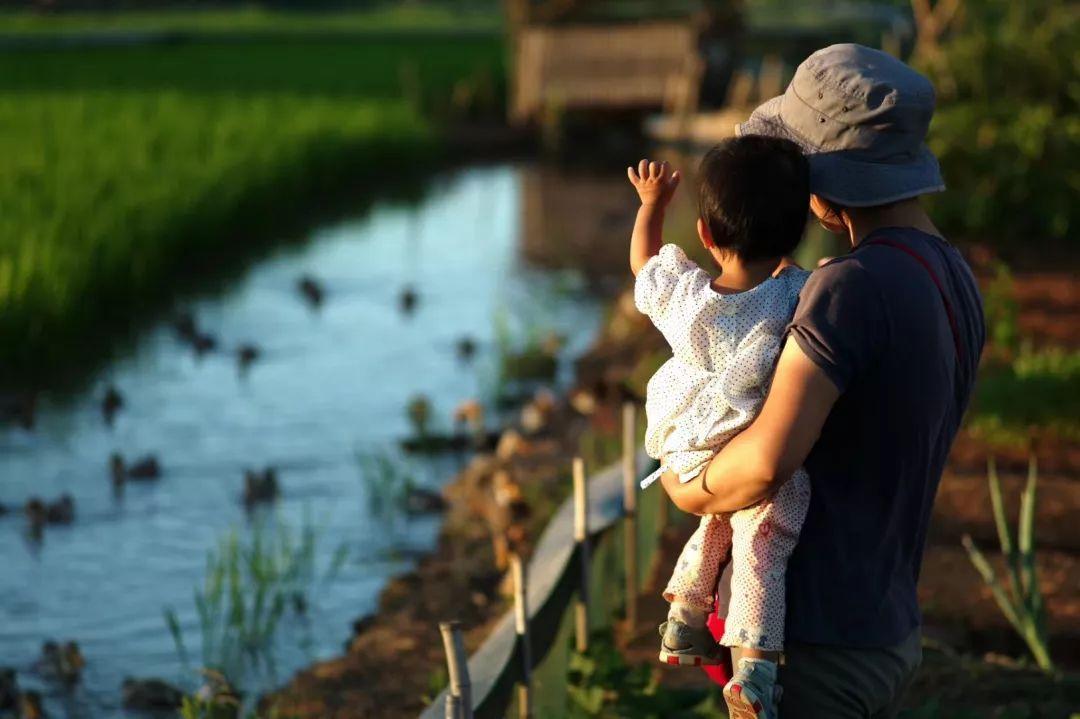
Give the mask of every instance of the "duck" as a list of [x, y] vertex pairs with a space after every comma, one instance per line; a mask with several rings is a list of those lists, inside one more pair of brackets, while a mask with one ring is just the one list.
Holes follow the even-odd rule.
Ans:
[[223, 674], [214, 670], [204, 669], [202, 673], [206, 679], [196, 693], [196, 698], [209, 706], [210, 714], [217, 719], [238, 719], [243, 698], [242, 694], [235, 688]]
[[439, 513], [445, 511], [448, 506], [446, 499], [438, 492], [418, 487], [409, 487], [405, 499], [405, 510], [407, 514], [414, 515]]
[[174, 710], [179, 709], [183, 701], [183, 692], [169, 683], [157, 678], [139, 679], [128, 677], [123, 680], [122, 687], [122, 703], [125, 709], [147, 712]]
[[193, 338], [191, 343], [197, 355], [201, 356], [216, 349], [217, 345], [217, 338], [211, 334], [203, 332], [198, 332]]
[[322, 286], [316, 279], [309, 275], [303, 275], [297, 282], [298, 289], [307, 302], [313, 307], [317, 309], [323, 303], [325, 294]]
[[399, 299], [399, 305], [402, 312], [406, 314], [411, 314], [416, 308], [419, 298], [415, 289], [410, 286], [406, 286], [401, 292]]
[[0, 503], [0, 517], [2, 517], [9, 513], [10, 511], [8, 507], [2, 503]]
[[0, 667], [0, 715], [15, 710], [18, 706], [20, 695], [16, 672], [12, 667]]
[[136, 481], [147, 481], [159, 479], [162, 474], [161, 466], [156, 456], [149, 454], [128, 465], [119, 453], [114, 452], [110, 457], [110, 472], [114, 486], [119, 487], [129, 480]]
[[118, 489], [122, 488], [127, 478], [126, 466], [122, 457], [119, 453], [114, 452], [110, 457], [110, 474], [114, 488]]
[[101, 404], [102, 414], [107, 424], [111, 425], [117, 412], [123, 407], [124, 403], [123, 396], [115, 386], [110, 384], [107, 388]]
[[0, 394], [0, 422], [15, 422], [25, 430], [32, 430], [36, 422], [37, 400], [37, 394], [29, 391], [10, 394]]
[[48, 640], [43, 643], [41, 657], [36, 664], [37, 671], [45, 677], [53, 678], [71, 684], [78, 682], [86, 663], [77, 642], [69, 640], [62, 645], [53, 640]]
[[189, 343], [193, 342], [198, 332], [198, 327], [197, 322], [193, 314], [189, 312], [182, 312], [173, 319], [173, 325], [178, 337], [183, 341]]
[[259, 348], [253, 344], [246, 343], [239, 346], [236, 351], [237, 358], [240, 370], [245, 371], [257, 360], [260, 354]]
[[454, 409], [453, 418], [454, 423], [458, 428], [466, 429], [472, 433], [477, 434], [483, 432], [484, 426], [484, 409], [482, 404], [478, 400], [470, 399], [462, 402]]
[[459, 359], [464, 362], [469, 362], [475, 357], [477, 350], [477, 343], [472, 337], [464, 336], [457, 341], [457, 354]]
[[28, 521], [31, 535], [35, 538], [40, 538], [45, 525], [47, 516], [45, 503], [39, 498], [34, 497], [26, 502], [24, 509], [24, 513]]
[[19, 716], [23, 719], [45, 719], [47, 716], [44, 710], [41, 695], [38, 691], [26, 691], [21, 695], [20, 710]]
[[534, 396], [522, 409], [520, 413], [519, 422], [525, 433], [529, 435], [539, 434], [549, 426], [557, 407], [557, 401], [555, 395], [549, 390], [542, 388], [536, 392]]
[[248, 469], [244, 473], [244, 483], [243, 502], [249, 509], [260, 503], [272, 502], [280, 496], [280, 488], [277, 478], [276, 470], [270, 466], [261, 472]]
[[30, 498], [25, 505], [24, 512], [30, 524], [32, 533], [38, 535], [46, 524], [54, 524], [65, 525], [70, 524], [74, 521], [75, 505], [73, 497], [65, 492], [54, 502], [47, 502], [37, 497]]
[[70, 524], [74, 521], [75, 511], [75, 505], [73, 497], [69, 494], [65, 493], [56, 501], [46, 505], [46, 522], [50, 524], [58, 524], [65, 525]]
[[432, 411], [432, 406], [430, 400], [423, 394], [412, 396], [406, 408], [406, 414], [414, 430], [415, 437], [427, 437]]
[[484, 511], [491, 530], [496, 567], [501, 571], [507, 568], [510, 554], [523, 542], [525, 530], [525, 522], [531, 511], [526, 501], [520, 484], [514, 480], [509, 471], [501, 468], [491, 476], [491, 501], [485, 504]]

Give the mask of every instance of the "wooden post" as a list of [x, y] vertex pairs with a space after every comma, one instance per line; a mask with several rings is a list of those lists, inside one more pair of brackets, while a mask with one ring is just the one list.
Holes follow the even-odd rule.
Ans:
[[531, 719], [532, 715], [531, 698], [531, 680], [532, 662], [531, 643], [529, 631], [526, 574], [520, 556], [515, 553], [511, 557], [511, 568], [514, 586], [515, 627], [522, 656], [522, 677], [519, 687], [519, 718], [524, 719]]
[[574, 457], [573, 464], [574, 519], [574, 532], [581, 564], [581, 582], [575, 609], [576, 649], [580, 654], [588, 650], [589, 623], [588, 618], [589, 596], [590, 555], [588, 521], [588, 495], [584, 460], [580, 457]]
[[626, 620], [629, 634], [633, 634], [637, 625], [638, 611], [638, 535], [636, 514], [637, 484], [636, 443], [636, 406], [629, 401], [623, 404], [622, 466], [623, 484], [624, 521], [624, 564], [626, 603]]
[[471, 693], [471, 684], [468, 671], [467, 658], [461, 632], [461, 623], [456, 621], [439, 623], [447, 661], [450, 685], [446, 703], [446, 719], [471, 719], [473, 715]]

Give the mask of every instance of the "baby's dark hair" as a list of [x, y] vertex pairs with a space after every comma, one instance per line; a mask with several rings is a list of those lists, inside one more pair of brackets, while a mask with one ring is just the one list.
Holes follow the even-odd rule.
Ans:
[[725, 140], [710, 150], [703, 159], [700, 166], [699, 210], [701, 219], [709, 226], [716, 247], [732, 252], [744, 262], [781, 257], [794, 251], [802, 237], [809, 207], [809, 173], [808, 162], [796, 144], [786, 139], [748, 135]]

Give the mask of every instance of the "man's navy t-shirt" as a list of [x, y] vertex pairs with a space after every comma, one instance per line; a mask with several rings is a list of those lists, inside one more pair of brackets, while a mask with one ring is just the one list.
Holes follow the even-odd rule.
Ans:
[[[814, 272], [803, 290], [789, 332], [808, 357], [823, 371], [841, 392], [805, 465], [811, 480], [812, 497], [803, 529], [787, 570], [787, 641], [858, 647], [890, 646], [904, 640], [920, 623], [916, 588], [932, 505], [949, 450], [970, 397], [985, 336], [983, 309], [974, 277], [958, 251], [942, 239], [910, 228], [889, 228], [874, 232], [849, 254], [836, 259]], [[918, 253], [935, 272], [957, 321], [959, 353], [940, 290], [920, 262], [898, 247], [873, 244], [875, 239], [901, 244]]]

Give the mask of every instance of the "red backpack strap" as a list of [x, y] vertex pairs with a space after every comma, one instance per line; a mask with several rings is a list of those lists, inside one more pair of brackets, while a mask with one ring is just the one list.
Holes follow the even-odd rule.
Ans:
[[910, 256], [922, 266], [929, 276], [938, 290], [943, 303], [953, 336], [957, 359], [962, 362], [964, 356], [963, 345], [961, 341], [959, 327], [955, 313], [946, 293], [944, 287], [937, 274], [925, 257], [908, 245], [885, 238], [876, 238], [862, 242], [860, 246], [873, 245], [884, 245], [901, 251]]

